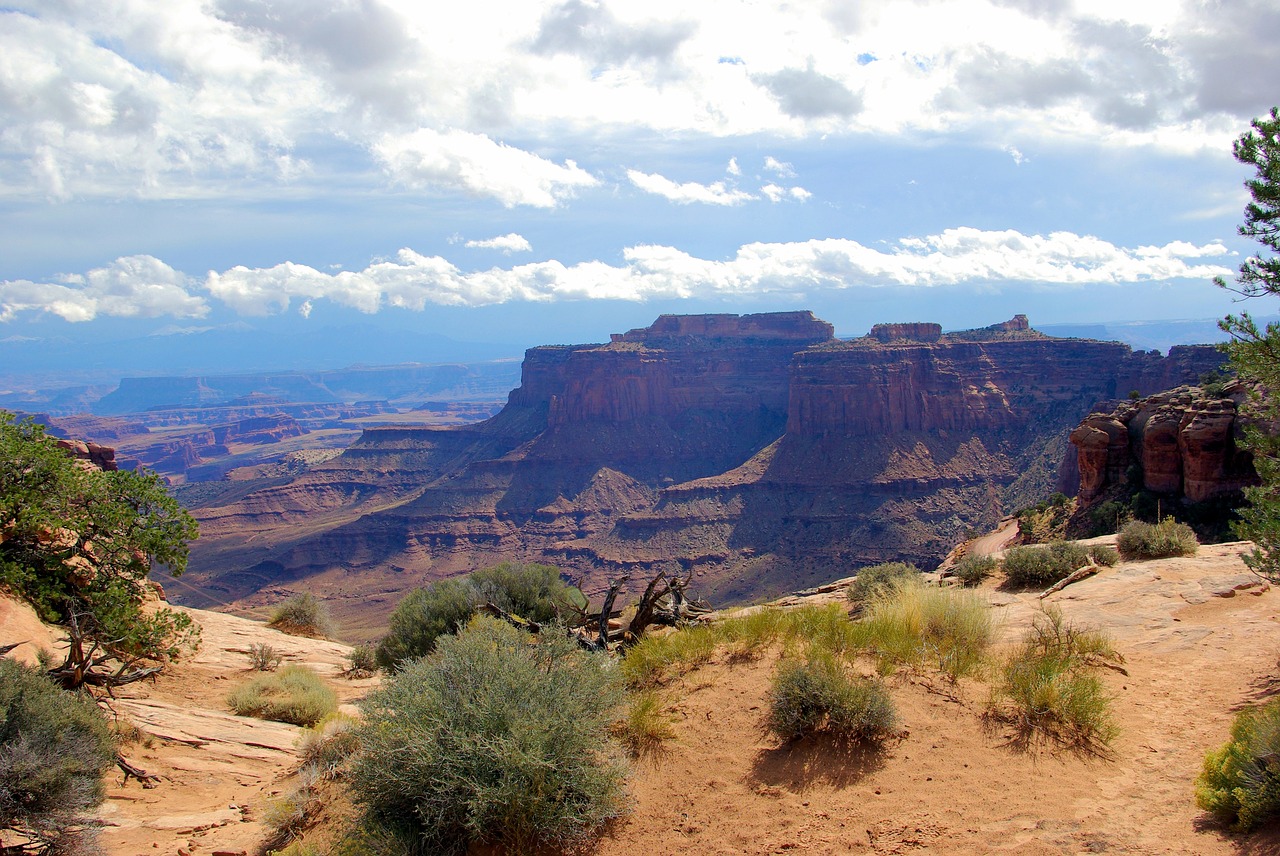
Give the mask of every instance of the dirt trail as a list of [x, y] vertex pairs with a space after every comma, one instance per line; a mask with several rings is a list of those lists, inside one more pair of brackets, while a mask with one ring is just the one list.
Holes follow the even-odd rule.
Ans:
[[298, 766], [297, 739], [302, 730], [297, 726], [232, 715], [224, 702], [229, 689], [257, 674], [248, 670], [247, 649], [256, 642], [271, 645], [290, 663], [307, 664], [329, 680], [344, 703], [367, 693], [373, 680], [348, 680], [341, 675], [349, 647], [339, 643], [288, 636], [252, 620], [197, 610], [185, 610], [202, 625], [202, 644], [196, 656], [182, 662], [152, 684], [130, 686], [117, 693], [114, 709], [144, 732], [144, 740], [124, 750], [129, 761], [162, 778], [157, 788], [143, 789], [137, 781], [122, 782], [119, 775], [110, 776], [107, 800], [100, 812], [106, 851], [112, 856], [165, 855], [255, 854], [266, 833], [262, 821], [272, 801], [289, 789], [284, 782]]

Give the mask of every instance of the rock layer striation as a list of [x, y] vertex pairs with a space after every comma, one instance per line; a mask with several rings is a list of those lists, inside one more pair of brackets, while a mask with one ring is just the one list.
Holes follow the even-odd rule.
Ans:
[[693, 572], [702, 592], [719, 600], [746, 599], [804, 586], [871, 562], [902, 558], [932, 567], [967, 529], [995, 522], [1008, 508], [1043, 496], [1053, 487], [1069, 431], [1095, 403], [1137, 390], [1148, 394], [1216, 368], [1222, 358], [1212, 347], [1175, 349], [1166, 357], [1115, 343], [1050, 338], [1031, 329], [1024, 316], [981, 330], [942, 334], [936, 324], [880, 325], [877, 334], [848, 341], [835, 340], [831, 326], [804, 311], [761, 315], [663, 316], [652, 326], [614, 335], [607, 344], [534, 348], [526, 353], [521, 382], [497, 417], [460, 429], [370, 428], [347, 452], [295, 479], [242, 487], [194, 511], [203, 526], [188, 575], [211, 600], [263, 597], [300, 581], [332, 598], [338, 613], [384, 615], [403, 590], [507, 558], [553, 563], [581, 577], [589, 593], [620, 573]]

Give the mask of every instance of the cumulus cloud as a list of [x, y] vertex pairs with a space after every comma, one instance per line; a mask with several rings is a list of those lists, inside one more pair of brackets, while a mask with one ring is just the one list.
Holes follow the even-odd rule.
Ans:
[[646, 192], [662, 196], [670, 201], [680, 204], [700, 203], [727, 206], [738, 205], [756, 198], [753, 194], [726, 186], [724, 182], [716, 182], [709, 184], [702, 184], [694, 182], [677, 183], [659, 174], [649, 174], [628, 168], [627, 175], [633, 185]]
[[531, 45], [533, 52], [552, 55], [564, 53], [582, 56], [598, 63], [621, 64], [635, 60], [668, 61], [683, 42], [689, 38], [697, 28], [695, 23], [687, 20], [633, 22], [620, 21], [603, 3], [567, 0], [552, 7], [541, 20], [538, 32]]
[[[552, 205], [595, 183], [590, 171], [601, 169], [570, 149], [553, 161], [535, 154], [568, 137], [585, 152], [600, 135], [680, 133], [692, 139], [778, 133], [793, 139], [828, 133], [888, 135], [958, 131], [999, 145], [1066, 136], [1107, 144], [1221, 150], [1248, 118], [1271, 106], [1280, 69], [1280, 6], [1270, 0], [1112, 4], [1108, 7], [1065, 0], [979, 0], [957, 5], [915, 0], [853, 8], [847, 3], [688, 4], [644, 14], [611, 0], [550, 0], [512, 5], [496, 15], [491, 4], [415, 4], [385, 0], [167, 0], [163, 3], [11, 0], [0, 16], [0, 194], [40, 199], [91, 196], [203, 197], [297, 184], [330, 190], [332, 177], [368, 184], [376, 166], [410, 187], [493, 197], [506, 205]], [[530, 166], [535, 179], [485, 178], [495, 162]], [[519, 139], [527, 151], [494, 142]]]
[[489, 249], [497, 250], [509, 255], [514, 252], [528, 252], [532, 250], [531, 245], [527, 239], [516, 233], [509, 233], [505, 235], [483, 240], [469, 240], [463, 245], [468, 248]]
[[789, 177], [794, 177], [796, 174], [793, 165], [789, 163], [780, 161], [771, 155], [764, 158], [764, 169], [777, 175], [784, 178]]
[[809, 68], [785, 68], [776, 72], [757, 76], [756, 80], [774, 96], [783, 112], [793, 117], [801, 119], [817, 119], [826, 117], [851, 118], [862, 109], [862, 98], [838, 80]]
[[[1178, 240], [1161, 246], [1120, 247], [1097, 237], [1066, 232], [1030, 236], [1014, 230], [990, 231], [961, 227], [922, 237], [907, 237], [885, 247], [869, 247], [851, 239], [745, 244], [729, 260], [702, 259], [670, 246], [642, 245], [625, 248], [621, 265], [592, 261], [569, 265], [553, 260], [467, 273], [439, 256], [425, 256], [408, 248], [357, 271], [322, 272], [290, 261], [267, 268], [238, 267], [208, 274], [203, 287], [208, 296], [243, 316], [276, 315], [294, 308], [306, 317], [318, 300], [372, 314], [390, 306], [419, 311], [429, 305], [478, 306], [520, 301], [686, 298], [915, 286], [936, 287], [1001, 284], [1067, 286], [1097, 283], [1121, 284], [1207, 278], [1232, 272], [1214, 261], [1230, 254], [1220, 242], [1198, 245]], [[53, 284], [19, 280], [0, 282], [0, 320], [9, 321], [25, 313], [50, 313], [71, 321], [87, 321], [98, 315], [200, 317], [210, 310], [205, 297], [194, 293], [190, 279], [153, 257], [137, 255]]]
[[191, 279], [153, 256], [139, 255], [120, 258], [108, 265], [90, 270], [86, 274], [63, 276], [56, 282], [36, 282], [28, 280], [0, 281], [0, 321], [11, 321], [21, 314], [47, 313], [71, 322], [90, 321], [99, 316], [198, 318], [207, 314], [209, 307], [203, 297], [191, 293]]
[[494, 141], [487, 136], [453, 129], [442, 133], [428, 128], [421, 128], [409, 134], [384, 136], [374, 147], [375, 155], [394, 179], [411, 187], [426, 188], [450, 188], [474, 195], [494, 198], [507, 207], [522, 205], [549, 208], [572, 196], [577, 189], [597, 185], [599, 180], [571, 160], [558, 164], [523, 150]]

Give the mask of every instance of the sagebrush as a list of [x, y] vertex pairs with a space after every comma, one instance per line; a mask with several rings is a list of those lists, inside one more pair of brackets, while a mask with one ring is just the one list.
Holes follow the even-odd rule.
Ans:
[[391, 671], [407, 660], [429, 654], [440, 636], [454, 633], [471, 619], [480, 605], [489, 602], [508, 612], [534, 622], [550, 622], [574, 605], [586, 606], [581, 592], [565, 583], [556, 567], [534, 563], [522, 564], [505, 562], [462, 577], [435, 581], [410, 593], [398, 603], [389, 620], [389, 631], [376, 648], [377, 664]]
[[1139, 521], [1133, 521], [1125, 525], [1117, 535], [1117, 549], [1126, 559], [1137, 560], [1163, 558], [1195, 555], [1198, 550], [1198, 541], [1194, 531], [1186, 524], [1168, 518], [1156, 524]]
[[102, 802], [105, 795], [103, 777], [115, 760], [114, 742], [103, 714], [88, 695], [63, 690], [39, 672], [13, 660], [0, 658], [0, 831], [17, 830], [33, 838], [36, 843], [54, 854], [71, 850], [73, 845], [87, 845], [83, 839], [92, 835], [92, 828], [85, 825], [87, 813]]
[[862, 604], [871, 599], [874, 595], [887, 589], [899, 581], [919, 577], [921, 571], [913, 564], [901, 562], [889, 562], [866, 567], [859, 570], [854, 581], [846, 591], [848, 598], [856, 604]]
[[1055, 541], [1045, 545], [1027, 545], [1015, 547], [1007, 551], [1002, 562], [1002, 568], [1008, 584], [1018, 587], [1044, 587], [1060, 581], [1092, 561], [1100, 565], [1111, 565], [1115, 563], [1114, 551], [1104, 545], [1086, 545], [1070, 541]]
[[819, 732], [827, 733], [842, 739], [863, 742], [878, 742], [892, 733], [897, 721], [896, 712], [889, 694], [879, 682], [856, 674], [829, 652], [813, 649], [806, 658], [785, 660], [779, 665], [771, 682], [767, 728], [782, 740], [792, 740]]
[[609, 727], [622, 699], [617, 671], [605, 656], [583, 651], [563, 634], [543, 633], [536, 638], [483, 614], [474, 618], [460, 634], [440, 636], [431, 655], [404, 663], [401, 670], [364, 702], [365, 723], [359, 730], [361, 749], [348, 773], [355, 796], [377, 826], [400, 837], [405, 853], [460, 853], [474, 844], [490, 844], [516, 852], [581, 844], [623, 809], [625, 765], [610, 749]]

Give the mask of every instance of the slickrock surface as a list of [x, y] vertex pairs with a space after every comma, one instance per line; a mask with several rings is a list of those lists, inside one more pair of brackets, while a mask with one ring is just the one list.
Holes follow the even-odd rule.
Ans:
[[[771, 854], [778, 853], [1259, 854], [1280, 852], [1280, 834], [1273, 830], [1242, 838], [1226, 832], [1194, 806], [1193, 785], [1205, 751], [1223, 743], [1236, 710], [1275, 694], [1280, 680], [1280, 596], [1246, 572], [1239, 558], [1242, 544], [1203, 546], [1198, 557], [1121, 564], [1050, 597], [1070, 619], [1099, 625], [1111, 632], [1128, 673], [1105, 672], [1120, 732], [1109, 757], [1083, 755], [1045, 745], [1018, 748], [1007, 728], [983, 722], [987, 685], [966, 681], [954, 698], [946, 686], [905, 674], [889, 682], [908, 734], [879, 752], [845, 751], [811, 738], [783, 747], [760, 730], [772, 661], [732, 664], [722, 660], [690, 673], [667, 689], [679, 737], [666, 752], [639, 762], [635, 811], [608, 837], [600, 853], [673, 852]], [[998, 607], [1006, 639], [1018, 638], [1041, 603], [1035, 595], [985, 590]]]
[[374, 680], [349, 680], [342, 676], [348, 645], [284, 635], [254, 620], [195, 610], [188, 612], [202, 626], [202, 643], [198, 654], [175, 665], [155, 682], [121, 688], [112, 706], [120, 717], [140, 728], [144, 739], [124, 749], [126, 759], [162, 779], [157, 787], [145, 789], [136, 781], [123, 782], [118, 770], [109, 775], [108, 799], [98, 814], [104, 822], [103, 841], [110, 856], [148, 854], [206, 856], [214, 852], [254, 854], [266, 834], [262, 820], [272, 800], [290, 789], [284, 782], [299, 766], [297, 743], [301, 727], [233, 715], [224, 702], [229, 690], [258, 674], [248, 669], [247, 649], [254, 643], [268, 644], [284, 655], [285, 664], [305, 664], [322, 674], [348, 704], [368, 691]]

